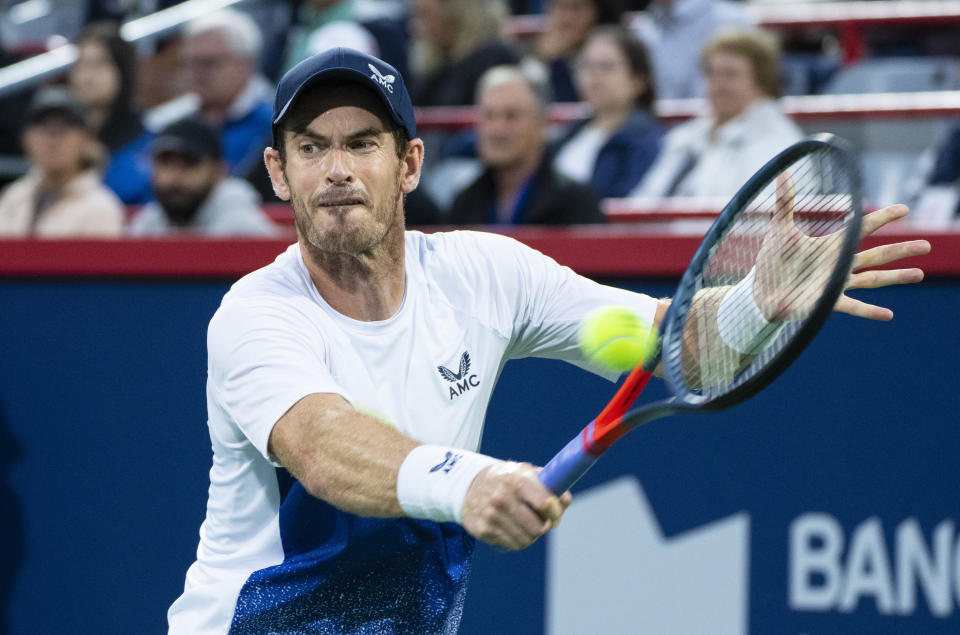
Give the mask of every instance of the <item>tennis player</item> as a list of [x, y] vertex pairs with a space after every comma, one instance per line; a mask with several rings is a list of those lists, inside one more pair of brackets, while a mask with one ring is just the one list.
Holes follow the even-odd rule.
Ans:
[[[508, 549], [524, 549], [556, 525], [570, 501], [569, 493], [557, 498], [538, 482], [533, 465], [501, 461], [477, 453], [489, 398], [506, 360], [530, 356], [563, 359], [603, 375], [582, 358], [575, 341], [578, 324], [591, 309], [604, 304], [628, 305], [646, 319], [659, 320], [667, 305], [650, 297], [596, 284], [508, 237], [472, 232], [423, 234], [404, 230], [404, 196], [418, 187], [424, 150], [404, 82], [395, 69], [375, 58], [348, 49], [334, 49], [303, 61], [280, 80], [275, 100], [273, 147], [265, 150], [265, 160], [276, 194], [292, 203], [299, 240], [270, 265], [239, 280], [225, 296], [209, 327], [207, 401], [213, 455], [208, 504], [195, 563], [187, 571], [184, 592], [168, 611], [171, 634], [319, 633], [412, 634], [455, 633], [459, 625], [475, 538]], [[893, 246], [868, 258], [870, 265], [913, 254], [914, 248]], [[915, 279], [916, 274], [879, 274], [870, 287]], [[890, 208], [883, 218], [903, 216], [905, 209]], [[851, 310], [866, 315], [878, 307]]]

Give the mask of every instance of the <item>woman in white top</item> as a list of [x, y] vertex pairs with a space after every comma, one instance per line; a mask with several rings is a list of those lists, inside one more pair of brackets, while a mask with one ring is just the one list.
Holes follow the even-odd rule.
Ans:
[[707, 82], [707, 94], [711, 109], [710, 114], [678, 126], [667, 134], [663, 151], [640, 185], [631, 193], [636, 196], [656, 197], [675, 196], [724, 197], [732, 195], [752, 174], [777, 153], [802, 137], [801, 130], [780, 111], [775, 99], [779, 94], [780, 70], [779, 48], [771, 35], [757, 31], [731, 31], [713, 38], [704, 48], [701, 59]]

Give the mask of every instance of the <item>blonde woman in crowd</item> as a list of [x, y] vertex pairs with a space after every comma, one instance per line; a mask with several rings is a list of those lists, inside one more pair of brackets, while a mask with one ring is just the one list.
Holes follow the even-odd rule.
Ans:
[[633, 194], [650, 197], [679, 196], [704, 197], [726, 197], [731, 195], [758, 169], [777, 153], [802, 137], [800, 129], [781, 112], [776, 100], [780, 93], [780, 53], [776, 41], [767, 33], [752, 30], [726, 32], [712, 39], [704, 48], [701, 59], [706, 81], [710, 113], [674, 128], [666, 136], [663, 151]]

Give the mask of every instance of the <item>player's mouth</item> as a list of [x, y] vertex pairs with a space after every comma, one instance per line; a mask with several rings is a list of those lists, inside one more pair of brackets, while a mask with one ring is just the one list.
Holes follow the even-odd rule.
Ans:
[[330, 210], [335, 210], [339, 208], [344, 208], [364, 205], [365, 201], [361, 198], [351, 197], [344, 197], [346, 198], [341, 198], [318, 201], [317, 206], [321, 208], [326, 208]]

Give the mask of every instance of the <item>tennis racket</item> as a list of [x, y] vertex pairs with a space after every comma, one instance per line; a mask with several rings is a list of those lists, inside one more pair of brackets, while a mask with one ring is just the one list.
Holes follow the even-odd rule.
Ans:
[[[685, 272], [659, 328], [659, 347], [630, 373], [606, 408], [540, 470], [539, 479], [557, 495], [569, 489], [617, 439], [633, 428], [669, 415], [724, 410], [751, 397], [768, 385], [793, 362], [825, 323], [843, 290], [859, 242], [862, 217], [860, 178], [856, 157], [846, 142], [826, 133], [799, 141], [770, 160], [736, 193], [711, 226]], [[659, 363], [671, 396], [663, 400], [630, 409]]]

